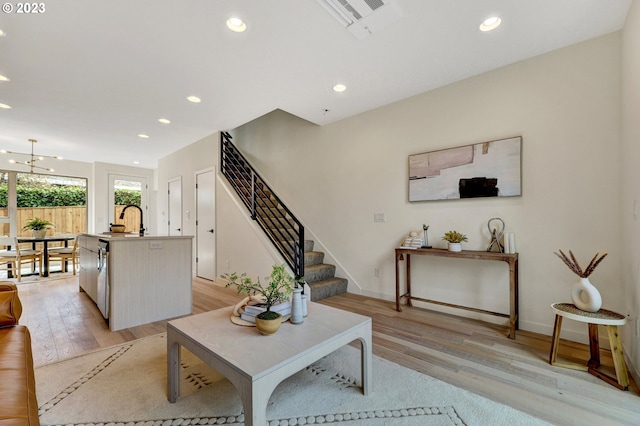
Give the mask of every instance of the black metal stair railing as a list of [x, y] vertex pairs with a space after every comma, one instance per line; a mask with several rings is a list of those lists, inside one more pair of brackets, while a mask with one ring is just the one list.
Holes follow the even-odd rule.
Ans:
[[226, 132], [221, 132], [221, 171], [250, 212], [251, 218], [256, 221], [294, 272], [295, 278], [300, 280], [304, 275], [304, 228], [301, 223], [277, 196], [234, 145], [231, 141], [232, 137]]

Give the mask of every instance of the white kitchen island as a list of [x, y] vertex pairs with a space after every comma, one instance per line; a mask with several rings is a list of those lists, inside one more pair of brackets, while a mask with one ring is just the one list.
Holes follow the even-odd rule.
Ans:
[[[101, 297], [107, 297], [102, 303], [107, 305], [109, 329], [113, 331], [161, 320], [187, 315], [191, 313], [192, 305], [192, 236], [148, 236], [140, 237], [136, 234], [82, 234], [80, 240], [80, 286], [100, 307]], [[99, 291], [100, 271], [95, 270], [98, 260], [96, 245], [101, 240], [109, 242], [107, 269], [108, 291]]]

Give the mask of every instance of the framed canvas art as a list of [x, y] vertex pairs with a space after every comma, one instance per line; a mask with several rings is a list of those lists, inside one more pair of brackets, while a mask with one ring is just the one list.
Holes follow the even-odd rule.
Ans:
[[509, 138], [416, 154], [409, 156], [409, 201], [421, 201], [487, 197], [504, 197], [521, 196], [521, 162], [522, 136]]

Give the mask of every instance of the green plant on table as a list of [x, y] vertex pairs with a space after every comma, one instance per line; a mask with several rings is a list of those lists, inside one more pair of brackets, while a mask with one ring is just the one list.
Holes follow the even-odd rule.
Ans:
[[454, 230], [450, 230], [452, 231], [447, 231], [442, 238], [442, 240], [444, 240], [450, 243], [456, 243], [467, 242], [468, 240], [467, 236]]
[[36, 217], [27, 221], [23, 228], [23, 230], [31, 230], [36, 231], [54, 227], [53, 223], [50, 222], [46, 220]]
[[255, 281], [244, 273], [240, 275], [236, 273], [228, 274], [222, 274], [221, 277], [228, 280], [226, 287], [234, 285], [236, 286], [238, 294], [244, 294], [248, 296], [257, 295], [261, 296], [266, 306], [267, 310], [257, 315], [261, 319], [272, 319], [277, 318], [280, 314], [271, 311], [271, 307], [277, 303], [288, 300], [293, 288], [304, 281], [302, 278], [297, 280], [287, 272], [284, 264], [282, 265], [274, 265], [270, 276], [264, 278], [266, 282], [265, 284], [261, 283], [259, 276]]

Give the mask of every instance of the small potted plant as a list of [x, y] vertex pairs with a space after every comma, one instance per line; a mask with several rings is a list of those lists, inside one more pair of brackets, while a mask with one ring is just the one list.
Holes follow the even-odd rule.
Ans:
[[245, 272], [239, 276], [235, 273], [222, 275], [222, 278], [229, 280], [225, 287], [235, 285], [239, 294], [243, 294], [249, 296], [254, 295], [258, 295], [262, 297], [266, 310], [256, 316], [256, 326], [259, 332], [264, 335], [270, 335], [275, 333], [278, 329], [282, 321], [282, 314], [270, 310], [274, 304], [288, 300], [293, 288], [298, 282], [286, 270], [284, 265], [273, 265], [272, 273], [269, 277], [265, 277], [266, 285], [261, 284], [259, 276], [256, 281], [248, 277]]
[[44, 238], [45, 235], [48, 228], [54, 227], [53, 223], [46, 220], [35, 217], [35, 218], [28, 220], [22, 230], [32, 230], [35, 238]]
[[462, 250], [461, 245], [462, 242], [467, 242], [468, 240], [467, 236], [454, 230], [446, 232], [442, 238], [444, 240], [448, 242], [448, 250], [454, 252], [459, 252]]

